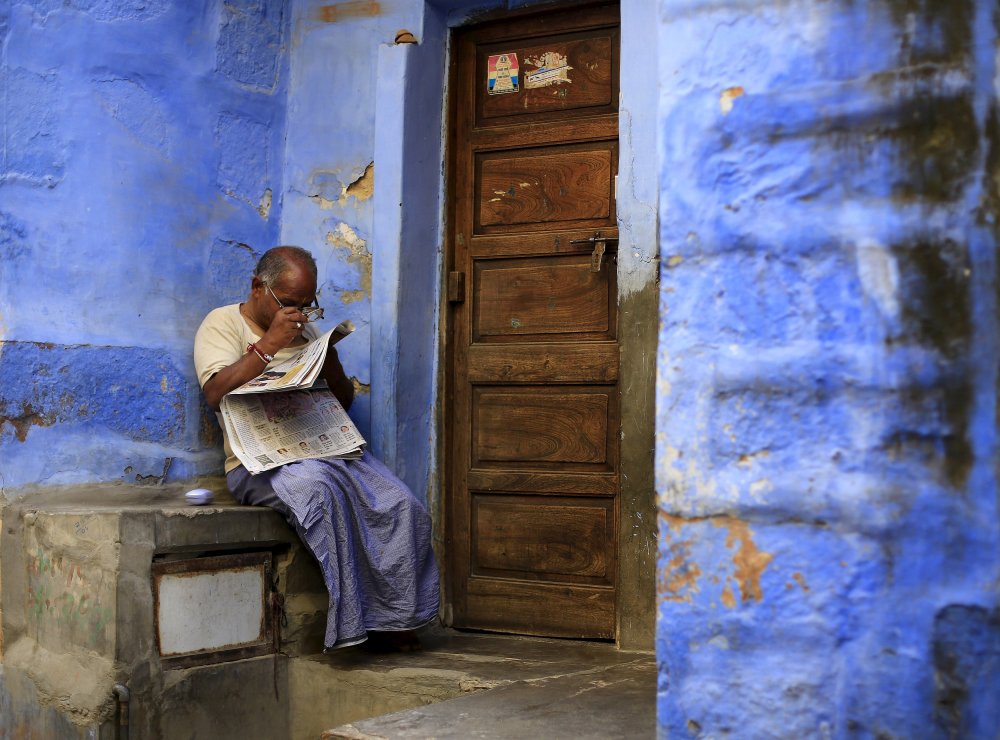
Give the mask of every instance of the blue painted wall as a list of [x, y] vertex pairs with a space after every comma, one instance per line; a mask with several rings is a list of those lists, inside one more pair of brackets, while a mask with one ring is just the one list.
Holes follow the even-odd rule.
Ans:
[[994, 0], [854, 0], [780, 3], [660, 0], [659, 97], [661, 324], [658, 365], [657, 484], [661, 518], [658, 589], [659, 730], [662, 737], [996, 737], [1000, 729], [1000, 526], [997, 479], [997, 226], [1000, 208], [997, 41], [1000, 17]]
[[[352, 413], [364, 434], [420, 495], [428, 496], [434, 478], [442, 154], [440, 126], [427, 125], [443, 108], [447, 13], [483, 5], [476, 2], [325, 3], [318, 0], [203, 0], [197, 3], [28, 0], [0, 4], [3, 143], [0, 179], [0, 374], [15, 381], [0, 387], [0, 485], [10, 495], [27, 485], [112, 480], [154, 482], [219, 472], [218, 430], [203, 406], [189, 360], [193, 332], [209, 308], [244, 297], [255, 258], [275, 243], [300, 244], [315, 253], [320, 267], [320, 297], [334, 319], [352, 318], [359, 330], [340, 349], [359, 392]], [[376, 208], [376, 109], [381, 88], [382, 114], [401, 119], [399, 150], [383, 164], [386, 180], [409, 189], [404, 219], [397, 191]], [[378, 78], [379, 57], [404, 27], [425, 44], [406, 53], [397, 95]], [[379, 256], [404, 268], [400, 281], [372, 285]], [[397, 218], [400, 227], [375, 249], [375, 223]], [[409, 358], [400, 381], [394, 358], [402, 352]], [[383, 401], [372, 424], [372, 386]], [[420, 110], [401, 115], [405, 102], [422, 99]]]
[[[624, 296], [647, 285], [652, 202], [658, 198], [661, 308], [656, 453], [660, 516], [657, 643], [660, 733], [675, 736], [995, 736], [1000, 723], [994, 698], [1000, 679], [997, 483], [997, 218], [1000, 213], [1000, 116], [997, 109], [997, 13], [991, 0], [795, 0], [779, 3], [662, 0], [623, 12], [623, 146], [622, 185], [636, 188], [621, 227], [634, 246], [620, 268]], [[189, 360], [193, 331], [207, 309], [243, 297], [256, 255], [277, 242], [302, 244], [320, 259], [322, 299], [334, 317], [355, 319], [360, 331], [341, 346], [346, 366], [361, 391], [354, 416], [420, 493], [434, 485], [439, 235], [433, 204], [440, 200], [439, 142], [417, 127], [434, 113], [414, 106], [440, 89], [445, 30], [491, 2], [354, 2], [25, 0], [0, 4], [0, 84], [0, 485], [7, 494], [29, 484], [121, 479], [148, 482], [219, 471], [218, 433], [203, 407]], [[658, 131], [659, 192], [650, 192], [643, 164], [653, 121]], [[414, 197], [426, 211], [409, 217], [384, 193]], [[401, 27], [427, 45], [407, 51], [390, 45]], [[639, 80], [659, 96], [658, 115], [649, 115]], [[413, 365], [387, 363], [397, 348]]]
[[201, 402], [190, 359], [192, 334], [209, 308], [244, 297], [256, 255], [275, 243], [278, 235], [286, 94], [288, 3], [269, 0], [204, 0], [200, 2], [77, 0], [24, 0], [0, 3], [0, 138], [0, 487], [9, 494], [26, 485], [121, 479], [148, 482], [219, 471], [218, 434]]

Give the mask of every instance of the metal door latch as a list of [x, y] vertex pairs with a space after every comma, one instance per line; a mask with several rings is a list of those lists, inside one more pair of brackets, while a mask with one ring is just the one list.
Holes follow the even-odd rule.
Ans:
[[591, 257], [591, 263], [590, 270], [595, 273], [600, 272], [608, 241], [617, 243], [617, 238], [611, 237], [603, 237], [598, 231], [595, 235], [586, 239], [572, 240], [570, 244], [580, 244], [589, 243], [595, 245]]

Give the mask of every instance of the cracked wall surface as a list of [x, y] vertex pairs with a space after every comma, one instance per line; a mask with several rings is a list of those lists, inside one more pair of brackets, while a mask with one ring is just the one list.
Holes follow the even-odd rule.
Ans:
[[997, 57], [1000, 17], [990, 0], [746, 3], [661, 0], [659, 129], [661, 294], [657, 405], [657, 490], [661, 506], [657, 646], [661, 666], [660, 733], [665, 736], [902, 737], [993, 737], [1000, 729], [1000, 713], [986, 697], [997, 688], [999, 525], [995, 459], [997, 365]]

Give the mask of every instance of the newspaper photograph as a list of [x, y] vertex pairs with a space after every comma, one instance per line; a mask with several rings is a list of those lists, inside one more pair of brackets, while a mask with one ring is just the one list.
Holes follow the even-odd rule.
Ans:
[[251, 474], [256, 474], [292, 461], [313, 458], [331, 458], [352, 459], [360, 457], [366, 443], [339, 401], [328, 388], [236, 395], [231, 393], [223, 398], [220, 409], [233, 452]]
[[355, 327], [350, 320], [345, 320], [329, 331], [306, 345], [292, 357], [272, 367], [243, 385], [231, 391], [229, 395], [237, 395], [275, 392], [308, 387], [315, 383], [324, 364], [328, 347], [338, 342], [353, 331]]

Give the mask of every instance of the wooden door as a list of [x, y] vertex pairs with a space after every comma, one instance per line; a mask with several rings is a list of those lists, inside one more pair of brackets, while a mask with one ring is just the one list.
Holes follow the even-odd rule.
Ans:
[[448, 375], [448, 595], [454, 626], [550, 636], [613, 638], [615, 633], [619, 436], [615, 182], [618, 154], [618, 6], [605, 4], [508, 18], [456, 32], [452, 76], [451, 132]]

